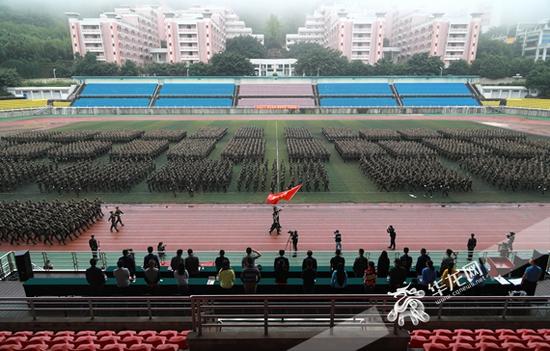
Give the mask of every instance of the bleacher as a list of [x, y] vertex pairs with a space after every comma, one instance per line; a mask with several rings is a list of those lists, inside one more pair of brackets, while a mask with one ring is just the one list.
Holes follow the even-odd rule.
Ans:
[[47, 100], [39, 100], [19, 99], [9, 99], [5, 100], [0, 100], [0, 110], [22, 109], [29, 108], [38, 108], [47, 106]]
[[164, 330], [160, 331], [150, 330], [137, 331], [133, 330], [123, 330], [119, 331], [109, 330], [83, 330], [79, 331], [67, 330], [60, 331], [43, 330], [39, 331], [0, 331], [0, 350], [14, 351], [18, 350], [33, 351], [71, 351], [75, 350], [82, 351], [174, 351], [183, 350], [188, 348], [187, 338], [190, 331]]
[[157, 83], [92, 83], [86, 84], [80, 95], [82, 97], [131, 97], [149, 97], [153, 95], [157, 86]]
[[394, 86], [401, 99], [403, 106], [408, 107], [464, 107], [462, 106], [472, 107], [480, 105], [474, 94], [470, 90], [466, 84], [462, 83], [395, 83]]
[[320, 106], [323, 107], [394, 107], [398, 106], [398, 105], [395, 99], [390, 97], [373, 98], [363, 97], [347, 97], [343, 98], [335, 97], [325, 98], [321, 97], [320, 100]]
[[232, 98], [164, 98], [162, 97], [157, 99], [155, 103], [155, 107], [196, 107], [200, 108], [209, 107], [226, 107], [228, 108], [232, 106]]
[[74, 101], [72, 107], [148, 107], [150, 102], [150, 98], [97, 98], [83, 97]]
[[317, 88], [320, 99], [320, 107], [395, 107], [399, 105], [394, 98], [390, 85], [386, 83], [318, 83]]
[[550, 99], [530, 98], [526, 98], [522, 99], [506, 99], [506, 106], [511, 107], [529, 108], [538, 109], [550, 109]]
[[160, 89], [157, 100], [153, 103], [155, 107], [194, 107], [198, 108], [221, 107], [230, 108], [233, 104], [233, 96], [235, 89], [235, 84], [217, 83], [166, 83]]
[[286, 106], [311, 107], [315, 106], [314, 94], [312, 85], [306, 84], [240, 84], [237, 107], [244, 107], [269, 106]]
[[426, 107], [441, 107], [464, 106], [479, 106], [478, 101], [473, 97], [402, 97], [403, 106], [408, 107], [415, 107], [419, 106]]

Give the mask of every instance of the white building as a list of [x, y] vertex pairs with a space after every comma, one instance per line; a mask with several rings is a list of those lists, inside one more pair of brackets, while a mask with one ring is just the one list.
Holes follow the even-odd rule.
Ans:
[[255, 71], [255, 76], [268, 77], [273, 76], [286, 77], [290, 77], [295, 75], [294, 71], [297, 60], [295, 59], [250, 59], [250, 62], [254, 65]]
[[534, 59], [535, 61], [540, 60], [545, 61], [550, 58], [550, 20], [543, 23], [532, 25], [518, 25], [516, 32], [516, 40], [522, 45], [522, 56]]
[[26, 98], [31, 100], [50, 99], [63, 100], [68, 98], [73, 92], [77, 88], [76, 84], [70, 86], [64, 87], [7, 87], [7, 92], [19, 98]]
[[524, 98], [527, 96], [536, 96], [536, 91], [531, 91], [523, 86], [500, 86], [478, 85], [478, 88], [482, 95], [487, 99], [515, 99]]

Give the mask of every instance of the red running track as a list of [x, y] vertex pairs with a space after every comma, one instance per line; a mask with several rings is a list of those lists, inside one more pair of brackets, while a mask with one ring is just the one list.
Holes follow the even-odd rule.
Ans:
[[[31, 246], [32, 250], [57, 250], [88, 251], [89, 234], [95, 234], [103, 250], [112, 251], [130, 247], [140, 251], [161, 241], [165, 242], [169, 251], [179, 248], [186, 249], [190, 247], [197, 251], [206, 251], [222, 249], [229, 251], [241, 251], [248, 245], [262, 251], [274, 251], [284, 247], [287, 239], [286, 231], [292, 229], [300, 231], [300, 250], [333, 250], [334, 246], [332, 232], [338, 228], [343, 235], [343, 250], [354, 250], [361, 246], [367, 250], [379, 250], [387, 248], [388, 236], [385, 231], [387, 225], [393, 224], [397, 231], [397, 250], [407, 246], [414, 250], [425, 247], [431, 250], [442, 250], [449, 248], [464, 250], [470, 232], [475, 232], [478, 238], [478, 249], [496, 249], [498, 243], [504, 240], [504, 234], [512, 230], [517, 233], [513, 249], [550, 249], [550, 216], [549, 205], [536, 204], [522, 205], [448, 205], [444, 208], [439, 205], [374, 204], [348, 205], [329, 204], [325, 205], [284, 205], [280, 218], [284, 233], [280, 236], [268, 236], [267, 231], [271, 223], [271, 206], [264, 205], [122, 205], [124, 227], [117, 233], [109, 233], [109, 223], [105, 218], [97, 223], [84, 235], [65, 246], [53, 246], [41, 245]], [[1, 245], [1, 251], [23, 248], [19, 246]], [[105, 214], [114, 206], [106, 206]]]

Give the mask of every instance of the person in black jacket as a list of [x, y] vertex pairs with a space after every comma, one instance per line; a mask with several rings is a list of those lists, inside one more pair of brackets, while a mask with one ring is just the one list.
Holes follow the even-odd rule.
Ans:
[[387, 277], [389, 273], [389, 269], [390, 261], [388, 255], [386, 251], [382, 251], [381, 255], [380, 255], [378, 260], [376, 269], [377, 271], [377, 276], [380, 278], [387, 278]]
[[122, 263], [122, 267], [124, 267], [128, 269], [130, 273], [131, 279], [135, 279], [136, 270], [136, 266], [135, 261], [133, 256], [133, 252], [132, 254], [129, 249], [125, 249], [121, 252], [123, 256], [120, 257], [118, 261]]
[[178, 249], [176, 252], [176, 256], [175, 256], [171, 259], [170, 266], [170, 267], [172, 271], [176, 271], [180, 265], [184, 263], [184, 260], [182, 256], [183, 252], [183, 250], [182, 249]]
[[345, 267], [345, 259], [341, 256], [341, 252], [340, 250], [336, 250], [335, 252], [335, 256], [330, 260], [330, 267], [331, 273], [337, 269], [338, 265], [340, 265], [340, 264]]
[[404, 254], [400, 257], [401, 265], [401, 266], [405, 271], [408, 276], [412, 266], [412, 257], [408, 256], [409, 250], [408, 246], [403, 249]]
[[473, 255], [475, 248], [477, 245], [477, 240], [474, 233], [471, 233], [471, 237], [469, 239], [467, 243], [468, 257], [468, 261], [472, 261]]
[[94, 235], [91, 235], [91, 237], [89, 240], [89, 246], [91, 250], [93, 259], [94, 257], [96, 260], [98, 256], [99, 242], [96, 240]]
[[399, 259], [395, 259], [394, 263], [394, 267], [391, 268], [389, 272], [389, 276], [390, 278], [389, 283], [390, 291], [394, 292], [395, 291], [402, 286], [406, 278], [406, 274], [405, 270], [401, 265], [401, 260]]
[[143, 268], [144, 270], [148, 268], [149, 266], [149, 262], [150, 260], [154, 260], [156, 264], [156, 268], [160, 268], [160, 262], [158, 256], [153, 253], [153, 247], [151, 246], [150, 245], [147, 249], [148, 253], [144, 258], [143, 264]]
[[92, 295], [100, 295], [104, 287], [106, 280], [105, 275], [102, 270], [96, 267], [97, 260], [93, 258], [90, 261], [90, 267], [86, 271], [85, 276], [86, 274], [86, 279], [88, 283], [92, 289]]
[[225, 252], [223, 249], [219, 251], [219, 258], [218, 256], [215, 260], [216, 271], [219, 272], [225, 265], [229, 267], [230, 265], [230, 260], [226, 257], [225, 256]]
[[285, 253], [285, 250], [279, 250], [279, 257], [274, 259], [274, 263], [275, 281], [278, 286], [278, 290], [282, 290], [287, 283], [288, 274], [289, 270], [289, 262], [288, 258], [284, 257]]
[[200, 262], [198, 257], [193, 254], [193, 250], [192, 249], [188, 249], [187, 251], [188, 255], [185, 259], [184, 262], [186, 268], [189, 274], [189, 276], [196, 276], [199, 272], [200, 266]]
[[302, 268], [303, 290], [305, 294], [313, 294], [314, 290], [316, 275], [316, 266], [314, 269], [314, 261], [316, 265], [316, 259], [306, 261], [304, 258], [305, 267], [303, 264]]
[[387, 248], [390, 249], [395, 250], [396, 243], [395, 245], [396, 233], [394, 228], [391, 224], [387, 229], [387, 233], [389, 234], [390, 238], [390, 246]]
[[317, 269], [317, 261], [316, 259], [312, 257], [312, 251], [310, 250], [308, 250], [306, 255], [307, 255], [306, 259], [305, 257], [302, 264], [302, 271], [304, 271], [308, 265], [309, 264], [311, 264], [311, 266], [316, 273]]
[[355, 260], [353, 266], [353, 270], [356, 277], [363, 277], [366, 269], [368, 265], [368, 260], [364, 255], [364, 249], [360, 248], [359, 251], [359, 255]]
[[426, 267], [427, 262], [431, 260], [430, 256], [426, 254], [428, 253], [427, 252], [425, 248], [422, 248], [420, 252], [420, 256], [417, 258], [417, 262], [415, 267], [416, 275], [421, 277], [423, 269]]

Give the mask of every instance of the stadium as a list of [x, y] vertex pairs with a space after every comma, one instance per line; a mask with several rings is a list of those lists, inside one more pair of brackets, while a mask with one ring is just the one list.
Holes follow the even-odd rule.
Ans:
[[[433, 13], [423, 30], [394, 14], [393, 28], [385, 26], [389, 19], [383, 12], [367, 18], [339, 8], [321, 7], [293, 34], [286, 34], [284, 49], [298, 58], [265, 52], [254, 68], [247, 56], [219, 58], [235, 37], [252, 37], [263, 48], [264, 34], [254, 34], [234, 12], [214, 6], [171, 12], [154, 7], [117, 8], [92, 19], [67, 11], [72, 68], [68, 77], [48, 79], [9, 83], [0, 47], [0, 95], [0, 140], [0, 351], [141, 351], [280, 350], [503, 351], [550, 351], [550, 103], [543, 79], [550, 70], [546, 63], [533, 63], [524, 87], [519, 76], [487, 79], [488, 64], [475, 64], [476, 39], [481, 32], [482, 14], [472, 13], [465, 24]], [[329, 20], [339, 24], [323, 35], [327, 48], [310, 45], [309, 39]], [[420, 55], [428, 31], [435, 38], [447, 30], [444, 54], [436, 44]], [[530, 35], [548, 30], [547, 25], [515, 33], [524, 36], [522, 57], [529, 55]], [[319, 60], [347, 66], [335, 75]], [[460, 51], [469, 70], [453, 72]], [[315, 55], [293, 51], [292, 45], [301, 45]], [[342, 40], [342, 48], [332, 51], [330, 40]], [[350, 73], [357, 62], [365, 74]], [[154, 23], [166, 31], [163, 42]], [[245, 64], [249, 73], [234, 73]]]

